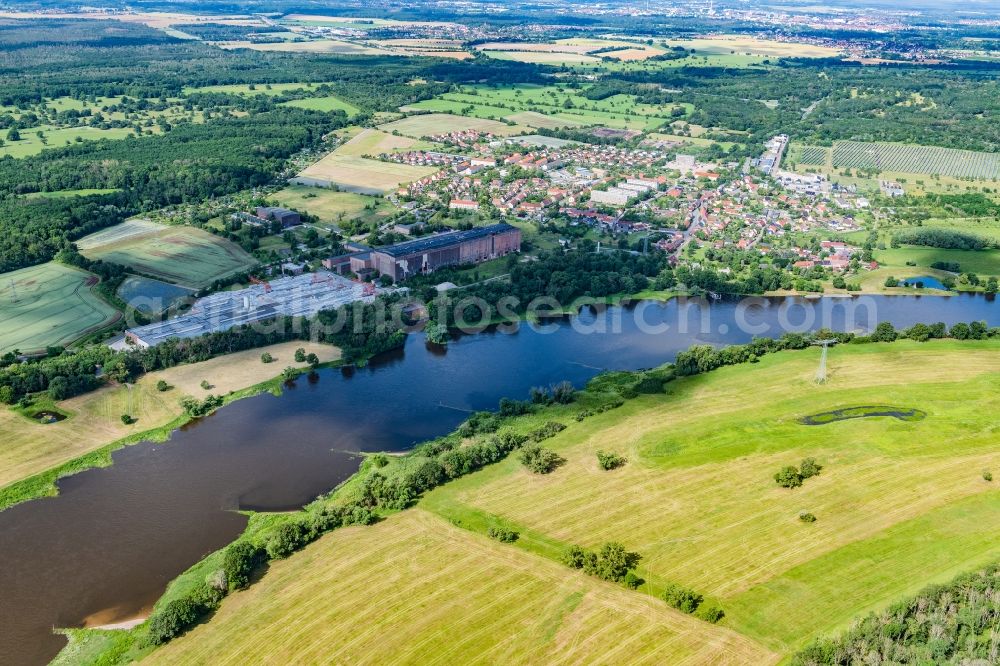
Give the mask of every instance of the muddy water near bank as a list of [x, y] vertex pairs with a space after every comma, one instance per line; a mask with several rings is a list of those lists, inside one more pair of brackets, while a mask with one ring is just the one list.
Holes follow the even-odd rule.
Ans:
[[420, 441], [452, 431], [472, 410], [494, 408], [501, 396], [525, 397], [529, 388], [567, 379], [580, 385], [601, 370], [652, 367], [671, 360], [677, 352], [697, 343], [723, 344], [745, 342], [754, 336], [779, 335], [785, 326], [802, 330], [827, 325], [844, 330], [870, 328], [883, 319], [904, 327], [916, 322], [985, 320], [1000, 325], [1000, 308], [982, 297], [958, 296], [950, 298], [890, 297], [863, 299], [757, 299], [748, 305], [720, 301], [709, 306], [676, 302], [586, 311], [577, 318], [547, 324], [545, 333], [523, 325], [514, 332], [493, 331], [459, 338], [445, 349], [427, 346], [420, 335], [410, 336], [404, 348], [386, 355], [362, 369], [324, 370], [313, 381], [303, 376], [281, 396], [263, 395], [237, 402], [173, 434], [168, 443], [135, 445], [115, 452], [113, 467], [87, 471], [59, 482], [59, 497], [29, 502], [0, 513], [0, 664], [45, 664], [64, 644], [64, 638], [51, 633], [53, 627], [81, 626], [89, 617], [110, 623], [142, 615], [162, 593], [168, 582], [204, 555], [229, 543], [243, 529], [246, 520], [236, 509], [284, 510], [298, 507], [342, 481], [357, 469], [359, 451], [403, 450]]

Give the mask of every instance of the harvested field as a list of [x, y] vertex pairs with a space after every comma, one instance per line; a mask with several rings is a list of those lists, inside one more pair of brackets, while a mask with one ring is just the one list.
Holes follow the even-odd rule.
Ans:
[[455, 131], [474, 130], [505, 136], [518, 133], [519, 129], [497, 121], [440, 113], [410, 115], [402, 119], [381, 126], [380, 129], [386, 132], [397, 131], [401, 134], [414, 137], [424, 137], [442, 134]]
[[435, 173], [440, 169], [433, 167], [420, 167], [375, 160], [334, 152], [302, 171], [293, 182], [304, 185], [335, 186], [345, 191], [363, 194], [383, 194], [393, 190], [402, 185]]
[[613, 663], [768, 664], [777, 661], [774, 654], [735, 633], [669, 609], [662, 602], [636, 594], [458, 528], [420, 509], [411, 509], [370, 527], [352, 527], [338, 530], [285, 561], [273, 563], [263, 581], [227, 599], [212, 620], [150, 655], [153, 664], [239, 664], [275, 660], [285, 663], [547, 663], [552, 664]]

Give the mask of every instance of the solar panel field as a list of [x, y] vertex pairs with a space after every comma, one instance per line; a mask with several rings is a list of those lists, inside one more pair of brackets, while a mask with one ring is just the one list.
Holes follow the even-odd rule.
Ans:
[[[960, 178], [973, 178], [991, 180], [1000, 180], [1000, 155], [988, 153], [935, 147], [892, 143], [878, 143], [847, 141], [836, 141], [832, 150], [832, 164], [833, 168], [874, 169], [882, 171], [949, 176]], [[812, 151], [803, 151], [808, 157], [816, 157]], [[816, 163], [799, 160], [804, 164]]]

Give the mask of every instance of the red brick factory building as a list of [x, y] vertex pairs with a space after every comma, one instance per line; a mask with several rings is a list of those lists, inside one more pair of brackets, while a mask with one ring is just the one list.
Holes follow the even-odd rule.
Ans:
[[475, 264], [520, 251], [522, 238], [520, 229], [505, 223], [498, 224], [461, 231], [450, 232], [404, 242], [371, 251], [371, 266], [381, 274], [391, 276], [395, 282], [416, 274], [432, 272], [438, 268], [450, 265]]

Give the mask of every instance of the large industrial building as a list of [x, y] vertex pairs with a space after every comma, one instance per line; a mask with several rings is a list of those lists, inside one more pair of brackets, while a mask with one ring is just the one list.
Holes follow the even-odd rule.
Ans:
[[373, 250], [370, 255], [371, 267], [381, 274], [392, 277], [394, 281], [399, 281], [416, 274], [429, 273], [443, 266], [477, 263], [521, 251], [521, 230], [509, 224], [500, 223], [464, 231], [449, 232], [412, 240]]
[[373, 285], [354, 282], [347, 278], [325, 271], [318, 271], [256, 284], [242, 290], [218, 292], [200, 299], [183, 315], [161, 322], [129, 329], [125, 333], [125, 340], [130, 344], [144, 348], [153, 346], [172, 338], [191, 338], [281, 316], [309, 317], [323, 310], [332, 310], [355, 301], [373, 299], [377, 291]]

